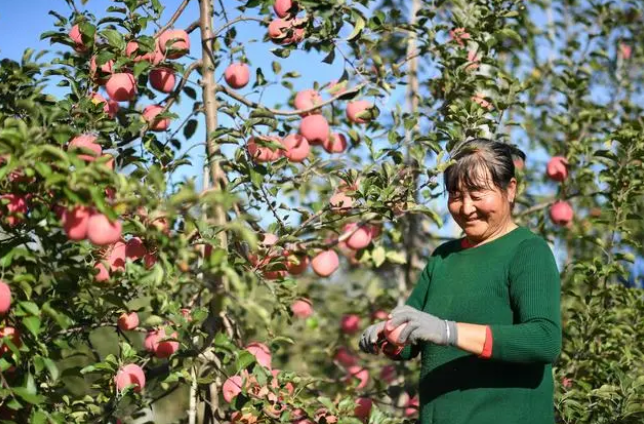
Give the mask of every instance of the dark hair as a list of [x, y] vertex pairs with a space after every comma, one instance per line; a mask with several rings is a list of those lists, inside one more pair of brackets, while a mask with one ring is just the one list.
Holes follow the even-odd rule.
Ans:
[[493, 185], [505, 192], [511, 180], [515, 175], [514, 159], [525, 161], [526, 157], [525, 153], [513, 145], [484, 138], [476, 138], [459, 143], [455, 146], [450, 154], [450, 158], [456, 162], [444, 170], [444, 186], [448, 192], [456, 192], [461, 184], [469, 190], [492, 189], [480, 181], [487, 181], [486, 174], [490, 174]]

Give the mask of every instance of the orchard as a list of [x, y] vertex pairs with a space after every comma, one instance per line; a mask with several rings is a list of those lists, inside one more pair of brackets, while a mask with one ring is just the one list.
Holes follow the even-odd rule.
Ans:
[[[516, 221], [546, 238], [555, 253], [561, 275], [563, 349], [554, 367], [557, 423], [644, 423], [644, 127], [642, 99], [644, 84], [644, 13], [635, 1], [486, 0], [441, 2], [357, 0], [113, 0], [109, 6], [94, 0], [48, 1], [50, 27], [40, 29], [48, 51], [26, 50], [19, 59], [2, 58], [0, 71], [0, 423], [202, 423], [387, 424], [411, 422], [418, 418], [418, 360], [399, 362], [358, 352], [358, 338], [367, 325], [389, 319], [389, 312], [407, 299], [430, 253], [444, 241], [462, 237], [447, 213], [442, 177], [452, 148], [463, 140], [480, 136], [518, 145], [528, 156], [514, 159], [520, 191], [513, 211]], [[386, 325], [382, 349], [395, 351], [403, 328]]]

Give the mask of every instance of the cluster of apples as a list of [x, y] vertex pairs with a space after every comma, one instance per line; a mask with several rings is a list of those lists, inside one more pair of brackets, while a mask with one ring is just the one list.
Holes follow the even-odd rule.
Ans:
[[[549, 213], [552, 222], [558, 225], [565, 226], [569, 226], [573, 220], [574, 214], [573, 208], [567, 201], [559, 200], [554, 203], [550, 208]], [[551, 158], [547, 165], [546, 172], [547, 177], [554, 181], [561, 183], [567, 179], [568, 175], [568, 162], [566, 158], [561, 156], [556, 156]]]
[[[124, 55], [135, 62], [146, 61], [151, 63], [156, 67], [149, 73], [149, 80], [152, 87], [157, 90], [164, 93], [171, 93], [174, 89], [176, 82], [175, 70], [168, 64], [164, 64], [165, 59], [178, 59], [188, 53], [190, 48], [190, 40], [187, 32], [180, 29], [174, 29], [163, 32], [156, 40], [154, 52], [139, 52], [139, 42], [132, 40], [126, 44]], [[90, 76], [97, 85], [104, 86], [110, 100], [106, 100], [100, 93], [92, 93], [92, 101], [97, 104], [104, 104], [104, 111], [113, 118], [119, 110], [119, 102], [133, 101], [137, 94], [137, 85], [133, 74], [130, 69], [124, 69], [114, 72], [114, 60], [109, 60], [99, 66], [95, 55], [90, 58]], [[151, 131], [166, 131], [171, 123], [168, 118], [156, 119], [163, 110], [163, 106], [156, 104], [145, 106], [141, 116], [148, 124]], [[71, 28], [69, 35], [73, 42], [75, 50], [80, 53], [85, 53], [90, 49], [84, 44], [78, 23]]]

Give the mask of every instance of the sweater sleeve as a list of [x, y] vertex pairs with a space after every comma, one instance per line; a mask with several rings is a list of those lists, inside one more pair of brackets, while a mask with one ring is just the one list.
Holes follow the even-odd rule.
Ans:
[[[427, 293], [431, 280], [431, 276], [433, 268], [433, 254], [422, 272], [418, 281], [412, 292], [406, 302], [406, 305], [412, 306], [416, 309], [422, 310], [425, 302]], [[402, 351], [397, 355], [390, 358], [394, 360], [407, 360], [415, 358], [420, 353], [420, 347], [417, 345], [406, 345]]]
[[510, 325], [489, 325], [494, 342], [490, 359], [524, 363], [553, 363], [561, 352], [562, 337], [560, 307], [560, 278], [554, 257], [547, 243], [542, 238], [530, 238], [521, 243], [510, 265], [509, 274], [509, 288], [511, 305], [514, 312], [515, 323]]

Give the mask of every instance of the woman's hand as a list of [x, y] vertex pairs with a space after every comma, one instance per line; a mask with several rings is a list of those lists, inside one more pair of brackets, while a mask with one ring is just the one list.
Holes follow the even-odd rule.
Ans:
[[396, 308], [392, 311], [390, 322], [391, 327], [395, 328], [407, 322], [406, 328], [401, 333], [399, 337], [399, 342], [416, 344], [421, 341], [433, 343], [439, 345], [456, 345], [457, 339], [456, 323], [452, 321], [443, 320], [425, 312], [420, 311], [410, 306], [405, 305]]
[[359, 343], [359, 347], [363, 352], [373, 354], [379, 354], [379, 348], [377, 344], [381, 334], [384, 332], [385, 322], [383, 321], [370, 326], [363, 332]]

